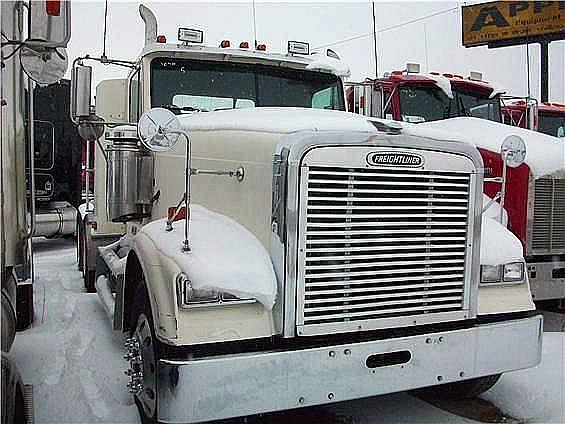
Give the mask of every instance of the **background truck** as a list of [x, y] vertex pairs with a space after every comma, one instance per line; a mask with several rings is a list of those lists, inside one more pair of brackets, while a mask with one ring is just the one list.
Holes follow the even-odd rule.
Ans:
[[[31, 238], [36, 229], [35, 205], [34, 114], [33, 100], [34, 82], [43, 83], [49, 78], [61, 79], [66, 69], [66, 57], [65, 48], [70, 36], [70, 3], [57, 1], [39, 2], [1, 1], [0, 6], [0, 19], [2, 32], [1, 55], [0, 106], [1, 110], [0, 189], [0, 245], [2, 299], [1, 304], [2, 390], [2, 423], [15, 422], [31, 422], [33, 412], [31, 392], [25, 388], [13, 361], [8, 355], [18, 329], [27, 328], [33, 322], [33, 256]], [[30, 165], [30, 181], [26, 185], [26, 160]]]
[[[81, 188], [81, 139], [76, 128], [70, 120], [70, 80], [63, 80], [43, 87], [37, 87], [34, 91], [34, 151], [36, 228], [33, 236], [55, 237], [60, 236], [73, 236], [76, 230], [77, 208], [82, 203]], [[28, 162], [28, 193], [30, 179]]]
[[[485, 194], [492, 198], [502, 191], [500, 180], [487, 180], [502, 176], [503, 164], [500, 154], [500, 145], [508, 131], [495, 124], [502, 122], [501, 97], [503, 90], [483, 81], [480, 73], [473, 71], [467, 79], [460, 75], [434, 73], [420, 74], [418, 64], [408, 64], [405, 71], [395, 71], [375, 80], [368, 80], [363, 83], [350, 83], [347, 89], [349, 110], [368, 116], [380, 117], [465, 132], [478, 147], [485, 165]], [[534, 298], [540, 300], [565, 298], [565, 228], [560, 223], [563, 219], [559, 213], [565, 204], [565, 157], [557, 139], [543, 135], [517, 130], [528, 145], [530, 152], [525, 164], [519, 167], [508, 169], [508, 183], [504, 189], [506, 197], [504, 208], [508, 216], [508, 227], [522, 242]], [[456, 119], [447, 124], [442, 124], [435, 121], [462, 117], [481, 118], [491, 122], [462, 124]], [[487, 131], [500, 135], [497, 144], [484, 135]], [[530, 118], [524, 117], [523, 122], [535, 122], [531, 113]], [[544, 162], [552, 162], [551, 166], [546, 167]], [[540, 172], [533, 172], [536, 167]]]
[[544, 102], [536, 106], [533, 123], [527, 119], [529, 104], [526, 100], [518, 100], [505, 103], [502, 107], [502, 112], [503, 122], [510, 125], [536, 130], [545, 134], [561, 138], [565, 137], [565, 105], [553, 102]]
[[[147, 8], [139, 7], [146, 26], [146, 46], [132, 67], [124, 93], [129, 124], [107, 120], [108, 129], [95, 154], [104, 161], [106, 186], [100, 187], [98, 166], [93, 200], [98, 220], [123, 222], [125, 230], [120, 240], [100, 249], [95, 287], [116, 328], [130, 335], [126, 342], [129, 386], [144, 422], [196, 422], [327, 403], [435, 385], [452, 396], [475, 395], [491, 387], [503, 372], [533, 366], [540, 361], [542, 319], [534, 310], [519, 241], [482, 206], [483, 162], [475, 147], [459, 140], [457, 134], [439, 133], [421, 127], [346, 114], [343, 81], [348, 68], [329, 51], [309, 56], [306, 43], [289, 42], [289, 54], [268, 54], [260, 43], [254, 51], [245, 42], [232, 49], [226, 40], [217, 48], [202, 46], [203, 32], [186, 28], [179, 29], [179, 44], [157, 43], [157, 21]], [[81, 128], [94, 125], [88, 113], [91, 74], [84, 58], [78, 58], [73, 69], [73, 118]], [[519, 150], [510, 149], [505, 157], [518, 159]]]

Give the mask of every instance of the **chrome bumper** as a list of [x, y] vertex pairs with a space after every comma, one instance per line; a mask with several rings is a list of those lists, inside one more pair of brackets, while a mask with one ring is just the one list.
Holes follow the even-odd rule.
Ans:
[[565, 298], [565, 276], [562, 278], [555, 278], [554, 274], [559, 275], [563, 275], [563, 270], [565, 270], [565, 262], [562, 261], [558, 262], [528, 262], [527, 266], [531, 292], [534, 300], [562, 299]]
[[[159, 367], [158, 393], [159, 399], [158, 420], [165, 423], [198, 422], [322, 404], [384, 394], [500, 373], [535, 366], [541, 360], [542, 316], [533, 317], [477, 326], [466, 329], [375, 341], [291, 351], [278, 351], [229, 355], [183, 361], [160, 360]], [[409, 351], [409, 359], [403, 363], [369, 368], [367, 359], [383, 353], [402, 352], [406, 359], [405, 351]]]

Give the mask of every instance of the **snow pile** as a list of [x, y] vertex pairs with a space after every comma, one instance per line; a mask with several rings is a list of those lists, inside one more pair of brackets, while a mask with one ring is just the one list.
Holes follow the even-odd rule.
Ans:
[[327, 56], [327, 54], [319, 52], [314, 52], [310, 57], [315, 60], [306, 66], [306, 70], [319, 71], [330, 72], [340, 77], [346, 78], [350, 76], [350, 69], [348, 65], [344, 62], [339, 59]]
[[505, 374], [496, 385], [482, 396], [496, 405], [505, 413], [511, 416], [520, 418], [521, 422], [536, 423], [565, 423], [565, 333], [559, 332], [545, 332], [543, 338], [542, 361], [538, 366], [530, 369]]
[[523, 249], [520, 240], [495, 218], [492, 218], [483, 213], [482, 219], [480, 258], [480, 265], [498, 265], [513, 262], [524, 262]]
[[178, 117], [183, 128], [188, 131], [234, 130], [243, 131], [258, 131], [274, 133], [288, 133], [305, 130], [320, 131], [366, 131], [375, 132], [375, 128], [368, 122], [365, 116], [333, 110], [281, 107], [259, 107], [257, 108], [223, 110], [205, 113], [198, 113], [183, 115]]
[[123, 275], [125, 271], [127, 256], [133, 245], [133, 236], [128, 233], [115, 242], [105, 246], [98, 247], [99, 252], [102, 257], [109, 268], [115, 276]]
[[451, 86], [451, 81], [447, 78], [445, 76], [439, 75], [429, 74], [425, 74], [424, 76], [435, 81], [437, 86], [450, 98], [452, 99], [454, 98]]
[[419, 124], [424, 127], [454, 132], [476, 146], [495, 152], [500, 152], [504, 139], [510, 135], [516, 135], [522, 138], [526, 145], [526, 163], [530, 168], [535, 178], [550, 174], [559, 170], [565, 169], [565, 144], [557, 138], [544, 134], [483, 119], [470, 117], [461, 117]]
[[190, 280], [194, 289], [201, 290], [214, 290], [228, 293], [241, 298], [254, 298], [271, 310], [275, 302], [277, 291], [277, 282], [269, 254], [253, 234], [231, 218], [211, 211], [199, 205], [193, 204], [191, 208], [189, 241], [192, 251], [188, 253], [182, 251], [182, 243], [184, 239], [184, 219], [173, 223], [173, 231], [165, 231], [166, 219], [157, 220], [144, 226], [141, 231], [149, 237], [161, 253], [175, 261]]

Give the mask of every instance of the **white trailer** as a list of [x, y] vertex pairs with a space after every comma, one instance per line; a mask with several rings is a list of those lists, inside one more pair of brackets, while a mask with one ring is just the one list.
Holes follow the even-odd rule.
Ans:
[[[146, 44], [128, 77], [127, 101], [128, 123], [107, 122], [106, 136], [95, 151], [106, 163], [105, 185], [96, 184], [93, 201], [97, 220], [124, 222], [122, 239], [101, 249], [95, 285], [116, 329], [126, 333], [129, 386], [144, 422], [197, 422], [314, 405], [432, 386], [447, 396], [473, 396], [491, 387], [503, 372], [534, 366], [541, 360], [542, 319], [533, 306], [519, 241], [499, 222], [496, 210], [483, 211], [483, 162], [476, 148], [453, 134], [345, 113], [343, 78], [348, 69], [330, 50], [309, 56], [307, 44], [289, 42], [289, 54], [273, 54], [241, 44], [239, 48], [201, 46], [202, 32], [179, 28], [180, 44], [158, 43], [156, 19], [143, 5], [140, 10], [146, 24]], [[90, 76], [86, 57], [75, 61], [75, 87], [76, 111], [86, 110]], [[75, 113], [78, 125], [91, 126], [94, 118]], [[491, 272], [502, 268], [503, 280], [493, 282]]]

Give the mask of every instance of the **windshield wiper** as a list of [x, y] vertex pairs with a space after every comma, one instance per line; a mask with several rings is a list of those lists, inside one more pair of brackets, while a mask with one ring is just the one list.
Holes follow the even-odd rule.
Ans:
[[183, 106], [169, 105], [166, 104], [158, 106], [167, 109], [174, 113], [175, 115], [179, 115], [185, 112], [205, 112], [208, 110], [205, 110], [197, 108], [190, 106]]

